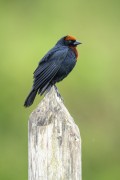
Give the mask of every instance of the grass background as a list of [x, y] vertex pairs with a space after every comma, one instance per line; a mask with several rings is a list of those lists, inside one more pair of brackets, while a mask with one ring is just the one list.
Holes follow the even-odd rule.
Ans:
[[68, 34], [76, 36], [83, 44], [78, 47], [79, 55], [77, 65], [70, 75], [62, 82], [58, 86], [60, 92], [64, 99], [66, 105], [77, 124], [80, 128], [82, 139], [82, 162], [83, 180], [120, 180], [120, 91], [120, 47], [119, 43], [120, 39], [120, 1], [116, 0], [100, 0], [102, 1], [94, 0], [89, 1], [87, 0], [62, 1], [24, 0], [19, 1], [11, 0], [1, 0], [0, 3], [0, 96], [0, 180], [27, 180], [27, 127], [28, 117], [41, 99], [38, 95], [34, 105], [27, 109], [23, 107], [24, 100], [32, 85], [32, 73], [36, 67], [39, 61], [48, 50], [53, 47], [57, 40], [63, 36]]

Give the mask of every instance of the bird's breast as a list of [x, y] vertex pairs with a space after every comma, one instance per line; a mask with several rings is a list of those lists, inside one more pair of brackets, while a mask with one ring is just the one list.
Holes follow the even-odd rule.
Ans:
[[52, 81], [53, 84], [62, 80], [71, 72], [74, 67], [76, 63], [76, 56], [74, 52], [70, 49], [69, 49], [65, 58], [62, 63], [60, 68], [56, 75]]
[[64, 74], [68, 74], [74, 67], [76, 63], [76, 57], [73, 51], [69, 50], [68, 53], [61, 66], [61, 69], [60, 69], [63, 73]]
[[78, 57], [78, 52], [76, 48], [77, 47], [70, 46], [70, 47], [74, 53], [76, 57], [77, 60]]

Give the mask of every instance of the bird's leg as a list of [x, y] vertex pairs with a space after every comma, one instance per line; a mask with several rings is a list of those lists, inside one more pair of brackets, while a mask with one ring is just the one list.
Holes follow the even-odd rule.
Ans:
[[46, 90], [45, 93], [45, 95], [50, 91], [52, 86], [50, 85], [49, 85]]
[[57, 86], [55, 85], [54, 85], [57, 95], [62, 101], [64, 101], [58, 90]]

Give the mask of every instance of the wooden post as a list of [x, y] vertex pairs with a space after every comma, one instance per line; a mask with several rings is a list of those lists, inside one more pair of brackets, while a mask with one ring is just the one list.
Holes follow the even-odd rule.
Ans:
[[64, 105], [62, 100], [58, 96], [54, 85], [49, 92], [45, 96], [38, 106], [31, 114], [28, 125], [29, 125], [29, 142], [28, 146], [29, 150], [29, 180], [82, 180], [81, 171], [81, 140], [79, 130], [73, 119]]

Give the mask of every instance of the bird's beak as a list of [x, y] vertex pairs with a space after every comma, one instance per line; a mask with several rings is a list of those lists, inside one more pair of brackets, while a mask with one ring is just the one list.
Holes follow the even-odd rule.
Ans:
[[82, 43], [76, 40], [74, 43], [75, 47], [76, 46], [80, 44], [82, 44]]

